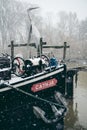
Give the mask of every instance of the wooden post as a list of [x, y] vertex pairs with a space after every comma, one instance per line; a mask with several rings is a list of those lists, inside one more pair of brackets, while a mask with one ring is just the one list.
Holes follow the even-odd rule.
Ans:
[[66, 54], [67, 42], [64, 42], [64, 46], [63, 55], [63, 60], [65, 60], [66, 56]]
[[41, 56], [43, 52], [43, 45], [46, 45], [46, 43], [45, 41], [44, 43], [42, 38], [40, 38], [40, 44], [38, 46], [37, 52], [37, 56]]
[[14, 41], [11, 41], [11, 60], [13, 60], [14, 56]]
[[40, 55], [40, 46], [38, 44], [37, 51], [37, 57], [41, 56]]
[[42, 47], [43, 45], [42, 38], [40, 38], [40, 52], [41, 54], [39, 55], [42, 55]]

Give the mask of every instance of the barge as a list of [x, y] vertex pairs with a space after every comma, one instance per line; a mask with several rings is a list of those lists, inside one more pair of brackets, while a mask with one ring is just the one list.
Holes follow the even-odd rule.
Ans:
[[[39, 55], [36, 57], [25, 59], [19, 56], [15, 57], [14, 58], [12, 53], [10, 57], [8, 54], [3, 54], [0, 58], [0, 127], [2, 130], [15, 129], [13, 130], [18, 129], [20, 123], [23, 128], [21, 119], [26, 125], [26, 118], [30, 120], [29, 124], [31, 125], [31, 119], [33, 123], [36, 119], [40, 121], [41, 121], [46, 124], [51, 124], [63, 121], [63, 117], [64, 117], [67, 110], [67, 106], [64, 99], [62, 95], [65, 95], [66, 83], [66, 75], [67, 71], [66, 69], [66, 65], [62, 63], [59, 63], [55, 57], [54, 56], [49, 58], [41, 53], [41, 43], [39, 46]], [[11, 52], [13, 52], [12, 49]], [[23, 115], [22, 117], [20, 116]]]

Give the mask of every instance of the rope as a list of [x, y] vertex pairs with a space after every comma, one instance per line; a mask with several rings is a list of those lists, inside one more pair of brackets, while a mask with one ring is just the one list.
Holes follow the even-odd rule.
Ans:
[[25, 91], [18, 88], [14, 88], [12, 85], [5, 83], [4, 83], [5, 85], [11, 88], [16, 90], [17, 91], [29, 96], [35, 99], [40, 100], [44, 102], [58, 106], [66, 109], [67, 108], [63, 105], [61, 105], [57, 103], [51, 101], [38, 97], [36, 97], [36, 96]]

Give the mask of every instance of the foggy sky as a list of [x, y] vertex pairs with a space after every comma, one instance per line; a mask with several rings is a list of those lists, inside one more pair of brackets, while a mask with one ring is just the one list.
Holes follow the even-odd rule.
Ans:
[[41, 9], [42, 10], [42, 14], [44, 15], [48, 12], [51, 12], [55, 14], [61, 11], [66, 11], [67, 13], [71, 11], [72, 12], [76, 12], [79, 19], [80, 20], [85, 19], [87, 16], [87, 0], [21, 0], [19, 1], [24, 1], [29, 2], [29, 3], [38, 5]]

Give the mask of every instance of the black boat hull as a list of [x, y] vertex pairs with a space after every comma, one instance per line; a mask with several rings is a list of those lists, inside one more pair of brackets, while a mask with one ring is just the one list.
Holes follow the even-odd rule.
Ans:
[[[41, 74], [40, 76], [33, 77], [30, 79], [27, 78], [20, 82], [19, 81], [19, 86], [18, 83], [14, 83], [10, 84], [15, 88], [7, 87], [2, 87], [2, 89], [0, 89], [0, 116], [0, 124], [1, 124], [0, 128], [4, 129], [2, 128], [6, 127], [3, 125], [7, 123], [7, 124], [6, 128], [7, 126], [8, 128], [8, 124], [14, 127], [15, 123], [13, 126], [12, 122], [17, 119], [14, 118], [18, 118], [17, 122], [20, 123], [21, 121], [21, 113], [25, 118], [25, 114], [27, 118], [30, 118], [31, 116], [32, 110], [32, 106], [37, 105], [43, 104], [41, 105], [44, 107], [48, 106], [46, 104], [46, 106], [44, 105], [45, 103], [39, 100], [36, 99], [38, 98], [34, 98], [17, 90], [17, 88], [24, 91], [25, 92], [29, 93], [41, 98], [48, 99], [51, 101], [52, 98], [51, 98], [54, 94], [55, 91], [59, 91], [63, 94], [65, 94], [66, 74], [66, 67], [64, 64], [63, 66], [57, 69], [55, 69], [50, 72], [50, 71], [45, 74]], [[45, 84], [46, 86], [46, 87], [44, 86]], [[29, 116], [27, 115], [28, 113], [29, 115]], [[23, 119], [24, 121], [26, 120], [24, 119]], [[31, 119], [32, 120], [34, 117]], [[23, 85], [24, 84], [26, 85]]]

